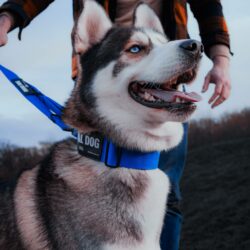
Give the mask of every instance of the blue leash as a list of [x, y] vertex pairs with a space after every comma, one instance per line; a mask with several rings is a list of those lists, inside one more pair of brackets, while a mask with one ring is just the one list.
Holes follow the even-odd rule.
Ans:
[[73, 129], [68, 126], [63, 122], [61, 118], [62, 112], [64, 107], [59, 104], [47, 96], [42, 93], [36, 88], [32, 85], [26, 82], [13, 72], [6, 68], [1, 65], [0, 66], [0, 70], [13, 85], [18, 89], [20, 93], [38, 109], [53, 122], [57, 125], [63, 130], [65, 131], [69, 131], [73, 132]]
[[141, 170], [148, 170], [157, 169], [158, 167], [160, 152], [156, 151], [147, 153], [118, 147], [111, 141], [101, 135], [100, 133], [96, 132], [89, 134], [78, 134], [76, 130], [71, 128], [63, 122], [61, 117], [64, 107], [42, 93], [32, 85], [23, 80], [16, 74], [10, 70], [0, 65], [0, 70], [13, 85], [18, 89], [20, 93], [47, 117], [64, 131], [71, 132], [73, 136], [77, 138], [78, 144], [78, 152], [82, 155], [95, 160], [103, 162], [107, 166], [113, 168], [122, 167]]

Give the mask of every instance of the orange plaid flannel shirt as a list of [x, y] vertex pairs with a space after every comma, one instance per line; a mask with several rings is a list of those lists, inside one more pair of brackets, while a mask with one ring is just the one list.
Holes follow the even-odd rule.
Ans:
[[[200, 31], [201, 39], [204, 45], [206, 54], [208, 54], [209, 48], [214, 45], [221, 44], [228, 46], [230, 49], [230, 44], [228, 30], [224, 17], [220, 0], [163, 0], [162, 11], [160, 18], [167, 35], [171, 40], [188, 38], [187, 23], [187, 4], [190, 4], [190, 7], [194, 15], [198, 22]], [[20, 27], [19, 38], [22, 30], [26, 26], [53, 1], [51, 0], [8, 0], [0, 8], [0, 12], [9, 12], [14, 16], [15, 24], [13, 28]], [[95, 0], [103, 5], [112, 20], [114, 20], [116, 15], [116, 0]], [[73, 0], [73, 16], [75, 21], [83, 8], [83, 0]], [[76, 77], [77, 73], [75, 56], [73, 50], [72, 71], [72, 78]]]

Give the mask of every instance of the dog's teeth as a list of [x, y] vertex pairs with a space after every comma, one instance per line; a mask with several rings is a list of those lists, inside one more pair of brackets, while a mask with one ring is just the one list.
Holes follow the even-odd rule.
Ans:
[[150, 96], [149, 100], [151, 101], [155, 101], [156, 99], [152, 96]]
[[175, 102], [178, 103], [185, 103], [185, 100], [181, 98], [177, 97], [176, 96]]
[[185, 103], [185, 100], [181, 98], [177, 97], [176, 96], [175, 102], [178, 103]]
[[147, 100], [150, 100], [151, 95], [149, 93], [145, 92], [144, 94], [144, 98]]

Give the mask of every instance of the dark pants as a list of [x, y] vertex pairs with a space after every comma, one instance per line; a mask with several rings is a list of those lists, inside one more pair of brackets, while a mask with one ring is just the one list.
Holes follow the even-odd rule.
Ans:
[[179, 184], [184, 168], [187, 149], [187, 136], [188, 124], [184, 124], [184, 136], [182, 142], [175, 148], [167, 152], [163, 152], [160, 157], [159, 168], [165, 172], [170, 179], [171, 185], [171, 190], [170, 194], [168, 198], [168, 206], [166, 215], [164, 221], [164, 225], [163, 230], [161, 236], [161, 250], [179, 250], [180, 231], [181, 233], [182, 216], [179, 208], [181, 197]]

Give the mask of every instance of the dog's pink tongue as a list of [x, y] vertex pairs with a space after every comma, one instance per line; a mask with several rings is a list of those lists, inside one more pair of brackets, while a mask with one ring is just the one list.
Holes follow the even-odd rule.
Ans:
[[157, 90], [151, 89], [146, 91], [153, 95], [167, 102], [175, 102], [176, 98], [180, 98], [188, 102], [198, 102], [202, 100], [202, 97], [198, 94], [195, 92], [188, 93], [186, 92], [177, 91], [173, 91]]

